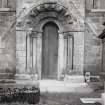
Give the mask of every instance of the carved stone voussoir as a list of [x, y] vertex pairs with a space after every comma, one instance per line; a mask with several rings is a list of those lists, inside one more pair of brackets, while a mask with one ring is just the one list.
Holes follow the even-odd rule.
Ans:
[[55, 3], [43, 3], [45, 4], [41, 4], [36, 7], [30, 12], [30, 16], [36, 16], [40, 13], [43, 12], [54, 11], [62, 13], [64, 16], [66, 14], [67, 10], [68, 9], [63, 6], [59, 4]]

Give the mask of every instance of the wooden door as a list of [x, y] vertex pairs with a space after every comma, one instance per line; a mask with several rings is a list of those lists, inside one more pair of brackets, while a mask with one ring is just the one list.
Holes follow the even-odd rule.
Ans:
[[56, 24], [52, 23], [47, 23], [43, 28], [42, 44], [42, 79], [57, 79], [57, 75], [58, 71], [57, 72], [58, 58], [58, 28]]

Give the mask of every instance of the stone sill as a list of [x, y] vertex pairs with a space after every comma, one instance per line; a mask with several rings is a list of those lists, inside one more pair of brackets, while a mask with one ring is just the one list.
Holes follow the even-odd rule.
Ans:
[[11, 10], [11, 8], [0, 8], [0, 12], [17, 12], [15, 10]]
[[91, 12], [95, 12], [95, 13], [99, 12], [103, 12], [101, 13], [105, 12], [105, 9], [91, 9]]

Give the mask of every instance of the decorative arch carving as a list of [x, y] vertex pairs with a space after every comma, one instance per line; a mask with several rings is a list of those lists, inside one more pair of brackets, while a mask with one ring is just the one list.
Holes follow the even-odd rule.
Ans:
[[65, 14], [67, 12], [67, 8], [66, 8], [63, 6], [59, 4], [50, 2], [48, 3], [41, 4], [35, 7], [31, 10], [30, 15], [35, 17], [40, 13], [42, 12], [55, 11], [59, 13]]
[[29, 12], [28, 17], [26, 20], [26, 26], [27, 26], [34, 29], [35, 31], [35, 29], [41, 31], [40, 26], [42, 26], [43, 23], [46, 23], [42, 21], [52, 21], [56, 23], [59, 27], [59, 29], [63, 31], [60, 26], [62, 26], [66, 24], [72, 24], [73, 22], [72, 15], [68, 14], [67, 9], [68, 8], [66, 8], [62, 5], [58, 4], [55, 2], [51, 2], [47, 3], [41, 4], [35, 7]]
[[[72, 24], [74, 20], [73, 19], [72, 15], [68, 13], [68, 9], [64, 7], [65, 6], [59, 4], [55, 2], [49, 2], [51, 3], [47, 3], [41, 4], [37, 6], [32, 8], [28, 13], [24, 20], [21, 20], [20, 24], [18, 23], [20, 29], [24, 29], [27, 33], [26, 38], [26, 66], [27, 72], [29, 72], [31, 71], [30, 68], [33, 69], [33, 72], [37, 73], [40, 79], [41, 79], [41, 75], [42, 65], [41, 63], [42, 59], [42, 35], [43, 30], [42, 29], [45, 24], [49, 22], [53, 22], [54, 23], [59, 27], [58, 42], [58, 63], [57, 67], [58, 73], [58, 77], [59, 79], [62, 74], [62, 71], [67, 68], [66, 67], [66, 66], [70, 66], [72, 70], [72, 68], [72, 61], [70, 61], [71, 63], [69, 63], [67, 64], [68, 59], [67, 58], [67, 53], [71, 52], [71, 54], [69, 58], [72, 56], [72, 36], [71, 38], [68, 34], [68, 38], [67, 36], [66, 38], [64, 32], [66, 28], [70, 29], [69, 25], [67, 24]], [[71, 46], [67, 48], [70, 44]], [[71, 49], [68, 49], [69, 48]], [[72, 57], [71, 59], [72, 60]]]

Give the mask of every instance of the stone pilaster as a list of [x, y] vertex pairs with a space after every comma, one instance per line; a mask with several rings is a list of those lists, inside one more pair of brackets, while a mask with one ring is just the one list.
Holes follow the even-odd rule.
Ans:
[[60, 78], [60, 75], [61, 77], [63, 70], [64, 72], [64, 39], [63, 34], [59, 34], [59, 39], [58, 52], [58, 78]]
[[17, 41], [16, 48], [16, 67], [17, 71], [16, 72], [20, 74], [24, 73], [22, 74], [26, 73], [26, 32], [24, 31], [17, 31], [16, 34], [16, 43]]

